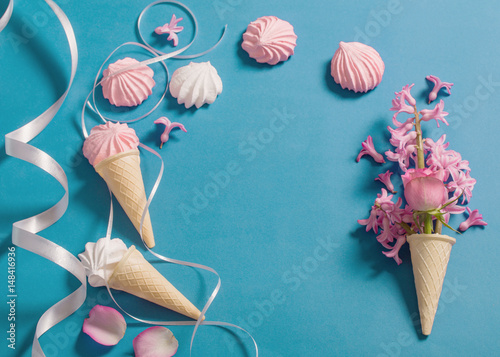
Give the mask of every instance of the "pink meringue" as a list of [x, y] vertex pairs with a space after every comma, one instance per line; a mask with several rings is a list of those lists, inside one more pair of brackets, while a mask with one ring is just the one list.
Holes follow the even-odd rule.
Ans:
[[143, 65], [126, 71], [111, 77], [106, 78], [111, 74], [131, 66], [140, 63], [135, 59], [127, 57], [109, 65], [107, 69], [103, 71], [103, 77], [102, 86], [104, 98], [108, 99], [110, 103], [116, 106], [126, 106], [130, 107], [139, 105], [152, 94], [152, 89], [155, 85], [155, 81], [153, 80], [154, 72], [150, 67]]
[[375, 88], [381, 82], [385, 67], [384, 63], [379, 54], [376, 50], [369, 46], [358, 42], [340, 42], [339, 47], [332, 58], [331, 65], [331, 74], [337, 84], [340, 84], [343, 89], [348, 89], [357, 92], [366, 92]]
[[94, 167], [103, 160], [116, 154], [136, 149], [140, 143], [134, 129], [128, 127], [128, 125], [118, 123], [108, 122], [105, 124], [99, 125], [92, 128], [89, 137], [84, 141], [83, 150], [84, 155]]
[[265, 16], [259, 18], [248, 25], [247, 30], [243, 35], [243, 39], [242, 48], [248, 53], [250, 57], [255, 59], [258, 63], [267, 63], [271, 65], [275, 65], [279, 62], [288, 60], [291, 55], [293, 55], [297, 37], [293, 30], [293, 26], [288, 22], [280, 19], [275, 16]]

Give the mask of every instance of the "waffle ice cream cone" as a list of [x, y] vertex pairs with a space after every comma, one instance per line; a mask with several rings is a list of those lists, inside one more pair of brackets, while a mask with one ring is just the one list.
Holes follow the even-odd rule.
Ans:
[[[116, 154], [99, 162], [94, 168], [106, 182], [138, 232], [142, 215], [147, 202], [140, 164], [139, 150], [136, 149]], [[155, 245], [154, 238], [149, 212], [147, 210], [142, 228], [143, 238], [147, 246], [152, 249]]]
[[[140, 160], [138, 148], [139, 140], [134, 130], [126, 124], [108, 122], [97, 126], [92, 129], [83, 146], [83, 154], [99, 174], [106, 182], [136, 229], [140, 231], [140, 223], [147, 201], [140, 166]], [[149, 212], [148, 210], [145, 214], [142, 230], [143, 238], [148, 248], [153, 248], [155, 243]]]
[[443, 283], [447, 268], [452, 246], [456, 241], [454, 238], [438, 234], [415, 234], [407, 237], [410, 247], [413, 270], [418, 301], [422, 331], [423, 335], [430, 335], [438, 305]]
[[108, 280], [109, 287], [129, 293], [184, 315], [196, 320], [200, 317], [201, 312], [146, 260], [141, 253], [131, 246], [116, 266]]

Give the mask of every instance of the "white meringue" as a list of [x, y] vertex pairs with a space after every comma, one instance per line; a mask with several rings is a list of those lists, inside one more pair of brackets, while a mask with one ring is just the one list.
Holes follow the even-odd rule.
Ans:
[[94, 287], [106, 286], [106, 278], [109, 278], [116, 266], [120, 261], [128, 249], [124, 242], [121, 239], [117, 238], [109, 240], [108, 238], [101, 238], [96, 243], [90, 242], [85, 245], [85, 252], [78, 254], [78, 257], [84, 266], [88, 279], [89, 284]]
[[216, 69], [209, 62], [197, 63], [191, 62], [189, 65], [178, 68], [173, 74], [172, 78], [169, 85], [171, 95], [176, 98], [179, 104], [184, 104], [187, 109], [194, 105], [199, 108], [206, 103], [210, 104], [214, 102], [217, 97], [222, 91], [223, 87], [221, 79], [218, 74]]

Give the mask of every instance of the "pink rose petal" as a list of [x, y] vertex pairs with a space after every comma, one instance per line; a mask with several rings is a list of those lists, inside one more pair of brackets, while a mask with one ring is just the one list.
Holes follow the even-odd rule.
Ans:
[[107, 346], [115, 346], [123, 337], [126, 330], [126, 323], [124, 318], [116, 309], [106, 306], [96, 305], [89, 313], [89, 318], [84, 320], [82, 331], [91, 337], [92, 339], [100, 344]]
[[169, 357], [176, 354], [178, 347], [178, 341], [170, 330], [161, 326], [155, 326], [147, 329], [140, 333], [133, 341], [133, 346], [136, 357]]

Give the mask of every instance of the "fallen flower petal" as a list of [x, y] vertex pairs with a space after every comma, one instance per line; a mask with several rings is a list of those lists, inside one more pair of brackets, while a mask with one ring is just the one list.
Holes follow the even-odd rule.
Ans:
[[146, 329], [133, 339], [133, 344], [134, 351], [136, 357], [168, 357], [173, 356], [176, 354], [178, 347], [178, 341], [170, 330], [161, 326], [156, 326]]
[[166, 23], [165, 25], [158, 27], [155, 29], [155, 33], [159, 35], [165, 34], [169, 34], [168, 38], [166, 39], [169, 41], [173, 41], [173, 45], [174, 47], [178, 45], [178, 38], [177, 33], [181, 32], [184, 28], [181, 26], [177, 26], [177, 24], [184, 18], [181, 18], [177, 19], [174, 13], [170, 22], [171, 23]]
[[377, 178], [374, 179], [377, 180], [383, 183], [391, 193], [398, 193], [394, 190], [394, 186], [391, 181], [390, 178], [391, 177], [393, 173], [389, 170], [383, 174], [379, 174]]
[[437, 76], [430, 75], [425, 78], [434, 84], [434, 86], [432, 90], [429, 94], [429, 98], [428, 103], [430, 103], [436, 99], [438, 93], [441, 88], [446, 88], [448, 92], [448, 94], [451, 94], [450, 88], [454, 85], [453, 83], [445, 82], [441, 81]]
[[168, 118], [164, 117], [161, 117], [154, 121], [155, 124], [161, 124], [165, 125], [165, 129], [160, 138], [161, 140], [160, 149], [162, 148], [163, 144], [169, 140], [169, 137], [170, 133], [174, 128], [178, 128], [185, 132], [187, 132], [183, 124], [175, 122], [172, 123]]
[[82, 331], [91, 337], [93, 340], [102, 345], [109, 346], [115, 346], [123, 337], [127, 327], [124, 317], [115, 309], [107, 306], [95, 305], [89, 313], [89, 317], [84, 320]]
[[362, 144], [363, 149], [361, 150], [356, 159], [357, 162], [359, 162], [362, 156], [367, 155], [371, 156], [377, 163], [385, 163], [385, 161], [382, 155], [375, 150], [372, 137], [368, 136], [367, 138]]
[[467, 212], [469, 213], [469, 217], [463, 222], [459, 225], [459, 229], [460, 231], [464, 231], [471, 227], [471, 226], [476, 225], [486, 226], [487, 224], [486, 222], [482, 220], [483, 218], [482, 213], [481, 215], [477, 209], [471, 211], [470, 207], [466, 207]]

